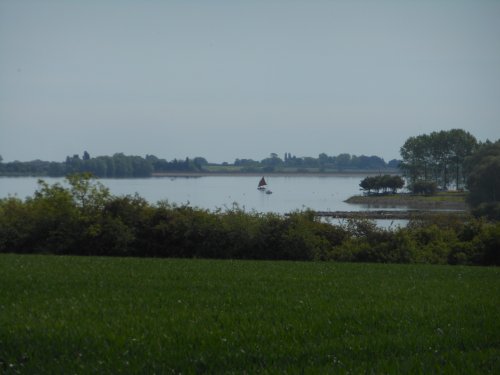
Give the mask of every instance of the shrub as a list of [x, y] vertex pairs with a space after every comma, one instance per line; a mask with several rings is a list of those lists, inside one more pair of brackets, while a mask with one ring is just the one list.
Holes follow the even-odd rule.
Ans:
[[437, 190], [437, 185], [435, 182], [431, 181], [418, 180], [413, 183], [410, 187], [411, 192], [414, 194], [432, 195], [436, 194]]
[[496, 222], [498, 223], [483, 225], [483, 231], [475, 238], [476, 242], [475, 244], [478, 251], [474, 260], [474, 264], [489, 265], [493, 265], [500, 266], [500, 223]]
[[381, 189], [385, 193], [389, 190], [394, 194], [399, 189], [403, 188], [405, 182], [400, 176], [396, 175], [382, 175], [378, 176], [369, 176], [362, 180], [359, 186], [369, 194], [370, 194], [372, 189], [378, 194]]
[[50, 186], [42, 182], [34, 196], [23, 201], [16, 198], [0, 199], [0, 252], [30, 252], [64, 254], [172, 257], [185, 257], [256, 259], [316, 260], [399, 263], [436, 263], [500, 265], [500, 224], [472, 218], [465, 223], [443, 216], [421, 221], [413, 221], [405, 228], [390, 230], [381, 229], [369, 220], [347, 220], [346, 225], [333, 225], [320, 221], [312, 211], [294, 212], [288, 215], [248, 213], [236, 206], [229, 210], [212, 212], [187, 206], [172, 205], [164, 201], [153, 206], [138, 196], [113, 197], [92, 182], [75, 180], [69, 189], [57, 184]]
[[452, 246], [452, 248], [448, 256], [448, 263], [452, 265], [468, 265], [477, 264], [478, 258], [478, 248], [473, 243], [469, 242], [458, 242]]
[[0, 200], [0, 252], [7, 252], [11, 251], [22, 252], [34, 252], [33, 243], [29, 241], [32, 235], [34, 222], [31, 217], [31, 212], [30, 207], [19, 199], [12, 197]]
[[472, 210], [473, 215], [477, 217], [484, 217], [489, 220], [495, 220], [499, 221], [500, 219], [500, 202], [485, 202], [479, 204], [474, 208]]

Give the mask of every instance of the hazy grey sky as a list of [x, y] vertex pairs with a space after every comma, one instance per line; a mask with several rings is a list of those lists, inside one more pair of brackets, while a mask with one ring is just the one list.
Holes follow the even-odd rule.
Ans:
[[236, 158], [262, 159], [272, 153], [290, 152], [298, 156], [316, 156], [322, 152], [333, 155], [343, 152], [380, 156], [388, 160], [399, 157], [399, 148], [409, 136], [445, 129], [463, 128], [481, 140], [500, 138], [500, 1], [313, 1], [164, 1], [88, 0], [84, 1], [0, 0], [0, 153], [6, 161], [40, 159], [62, 161], [67, 156], [87, 150], [93, 157], [121, 152], [137, 155], [153, 154], [167, 159], [203, 156], [213, 162], [232, 161]]

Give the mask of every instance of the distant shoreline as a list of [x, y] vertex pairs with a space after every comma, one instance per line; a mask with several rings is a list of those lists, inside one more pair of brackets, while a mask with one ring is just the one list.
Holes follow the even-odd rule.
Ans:
[[[260, 177], [264, 176], [268, 177], [294, 177], [292, 176], [302, 177], [361, 177], [369, 175], [379, 175], [384, 172], [378, 171], [344, 171], [340, 172], [170, 172], [154, 173], [150, 176], [153, 178], [170, 177], [205, 177], [209, 176], [238, 177]], [[393, 171], [385, 171], [386, 174], [400, 174]]]
[[[209, 176], [219, 177], [295, 177], [358, 177], [362, 178], [368, 176], [375, 176], [384, 174], [395, 175], [401, 175], [400, 171], [392, 170], [385, 170], [379, 171], [367, 170], [361, 171], [320, 172], [316, 171], [312, 172], [294, 172], [290, 171], [282, 172], [250, 172], [232, 171], [191, 171], [187, 172], [179, 171], [153, 173], [149, 176], [134, 177], [130, 176], [122, 177], [96, 177], [99, 179], [121, 179], [128, 178], [137, 179], [160, 178], [168, 177], [172, 178], [179, 177], [211, 177]], [[0, 173], [0, 177], [5, 178], [30, 177], [37, 178], [63, 178], [66, 176], [53, 176], [41, 173], [40, 174], [20, 173]]]

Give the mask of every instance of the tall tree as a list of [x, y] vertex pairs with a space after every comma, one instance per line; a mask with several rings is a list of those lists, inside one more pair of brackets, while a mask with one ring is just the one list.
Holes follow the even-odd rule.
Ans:
[[351, 155], [347, 153], [342, 153], [337, 156], [336, 159], [337, 168], [341, 170], [348, 168], [350, 164], [351, 160]]
[[478, 146], [476, 138], [469, 133], [459, 129], [453, 129], [449, 131], [450, 140], [449, 144], [450, 148], [450, 152], [449, 159], [454, 170], [454, 174], [456, 185], [456, 190], [460, 189], [461, 183], [463, 184], [465, 179], [464, 164], [467, 157], [471, 155], [477, 150]]
[[460, 129], [453, 129], [448, 131], [434, 132], [409, 138], [401, 148], [400, 153], [403, 159], [400, 167], [413, 186], [418, 180], [428, 181], [433, 180], [442, 188], [447, 189], [450, 182], [450, 175], [453, 174], [458, 189], [464, 177], [463, 167], [466, 157], [472, 154], [477, 146], [477, 141], [471, 134]]
[[405, 175], [412, 183], [421, 178], [427, 179], [426, 158], [425, 138], [428, 135], [420, 135], [420, 136], [408, 138], [404, 144], [400, 149], [400, 154], [402, 157], [402, 161], [400, 167]]
[[500, 140], [495, 143], [483, 144], [478, 151], [466, 160], [466, 169], [468, 173], [467, 182], [467, 186], [469, 190], [468, 201], [471, 206], [475, 209], [476, 214], [488, 216], [493, 219], [500, 219]]

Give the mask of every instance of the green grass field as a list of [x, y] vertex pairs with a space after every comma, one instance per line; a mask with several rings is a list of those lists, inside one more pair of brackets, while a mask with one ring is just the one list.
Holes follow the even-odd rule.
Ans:
[[0, 255], [0, 373], [82, 374], [183, 373], [454, 373], [472, 374], [500, 373], [500, 268], [411, 265], [389, 265], [300, 262], [226, 261]]

